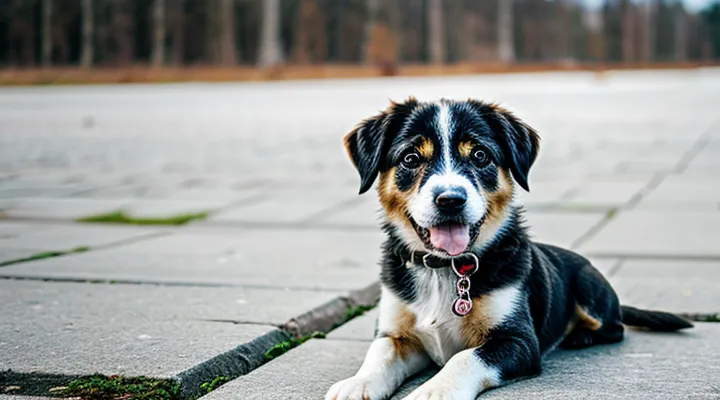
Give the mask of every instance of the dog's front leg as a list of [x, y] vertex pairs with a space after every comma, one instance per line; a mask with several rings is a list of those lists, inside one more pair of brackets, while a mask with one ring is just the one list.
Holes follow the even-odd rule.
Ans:
[[367, 353], [365, 360], [355, 376], [339, 382], [332, 386], [325, 397], [326, 400], [377, 400], [387, 398], [411, 375], [420, 371], [429, 364], [429, 357], [414, 340], [398, 338], [380, 337], [373, 341]]
[[526, 335], [516, 336], [507, 336], [508, 332], [497, 332], [500, 334], [490, 338], [483, 346], [464, 350], [454, 355], [436, 375], [407, 396], [404, 400], [473, 400], [482, 392], [490, 388], [499, 386], [508, 381], [523, 377], [535, 375], [540, 372], [540, 356], [537, 340], [532, 332], [526, 331]]

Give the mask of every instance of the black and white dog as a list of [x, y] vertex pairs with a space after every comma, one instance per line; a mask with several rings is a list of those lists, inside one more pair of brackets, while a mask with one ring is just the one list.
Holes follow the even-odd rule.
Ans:
[[473, 399], [484, 390], [541, 373], [541, 357], [557, 346], [579, 348], [623, 340], [623, 324], [661, 331], [673, 331], [693, 326], [688, 322], [671, 314], [622, 306], [610, 285], [588, 260], [571, 251], [530, 241], [523, 225], [522, 208], [513, 201], [516, 184], [528, 191], [528, 175], [538, 153], [539, 139], [537, 132], [509, 112], [493, 104], [473, 100], [425, 102], [410, 98], [363, 122], [345, 137], [346, 148], [361, 177], [360, 194], [369, 190], [379, 174], [378, 191], [385, 216], [383, 228], [387, 235], [381, 262], [382, 291], [376, 336], [357, 375], [332, 385], [325, 400], [382, 399], [389, 397], [405, 380], [433, 362], [443, 367], [437, 374], [409, 395], [406, 399]]

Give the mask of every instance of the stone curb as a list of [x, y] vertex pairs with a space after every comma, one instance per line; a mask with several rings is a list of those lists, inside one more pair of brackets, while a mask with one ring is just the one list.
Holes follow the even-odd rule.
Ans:
[[265, 363], [265, 353], [274, 346], [289, 339], [287, 334], [280, 330], [274, 330], [266, 334], [256, 338], [229, 351], [215, 356], [180, 373], [172, 378], [180, 384], [181, 392], [181, 397], [185, 399], [192, 398], [202, 395], [200, 386], [204, 383], [210, 381], [219, 376], [234, 378], [248, 373], [259, 367]]
[[362, 289], [352, 291], [346, 296], [338, 297], [318, 307], [290, 320], [280, 328], [297, 339], [317, 331], [326, 333], [347, 322], [346, 315], [351, 308], [359, 306], [374, 306], [379, 301], [380, 293], [380, 284], [376, 282]]
[[181, 397], [187, 399], [201, 394], [200, 385], [219, 376], [224, 376], [233, 379], [246, 374], [261, 366], [266, 362], [265, 353], [271, 348], [293, 337], [298, 338], [305, 336], [317, 331], [326, 333], [346, 322], [347, 311], [356, 306], [371, 306], [376, 304], [380, 296], [380, 285], [376, 282], [362, 289], [352, 291], [346, 296], [337, 297], [320, 306], [290, 320], [281, 326], [279, 330], [275, 330], [190, 368], [172, 378], [181, 384]]

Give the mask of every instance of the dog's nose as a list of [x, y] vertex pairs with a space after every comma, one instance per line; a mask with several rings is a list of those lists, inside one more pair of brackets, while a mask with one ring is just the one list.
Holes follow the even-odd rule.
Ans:
[[463, 207], [467, 201], [467, 197], [466, 193], [464, 189], [460, 188], [460, 189], [445, 190], [436, 196], [435, 201], [436, 205], [440, 210], [445, 211], [456, 211]]

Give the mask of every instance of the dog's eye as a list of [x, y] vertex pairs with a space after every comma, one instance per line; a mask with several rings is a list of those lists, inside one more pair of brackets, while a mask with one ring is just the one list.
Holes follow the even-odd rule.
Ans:
[[480, 148], [475, 148], [473, 151], [472, 156], [473, 162], [479, 166], [483, 166], [487, 165], [490, 161], [489, 155], [488, 154], [484, 149]]
[[406, 168], [413, 169], [417, 168], [420, 164], [421, 162], [421, 158], [419, 154], [415, 152], [410, 152], [406, 154], [405, 154], [402, 160], [402, 163]]

